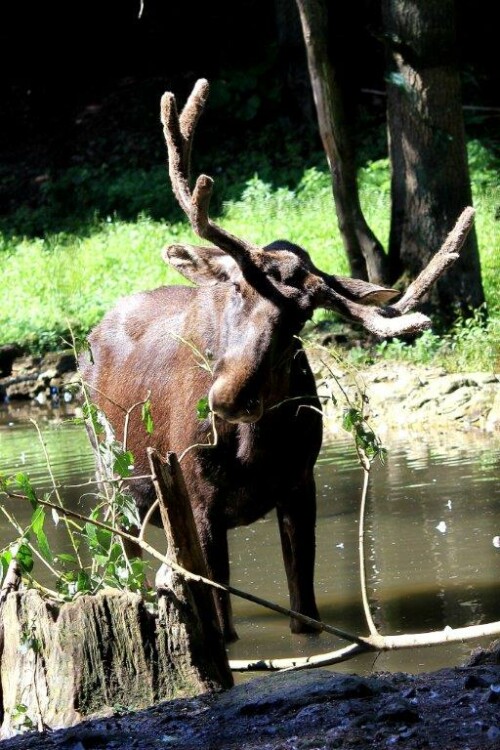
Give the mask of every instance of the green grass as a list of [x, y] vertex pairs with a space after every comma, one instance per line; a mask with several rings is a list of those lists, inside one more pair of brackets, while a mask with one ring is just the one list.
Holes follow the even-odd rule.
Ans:
[[[161, 261], [160, 252], [164, 245], [177, 241], [198, 242], [186, 222], [154, 220], [143, 214], [134, 222], [115, 219], [97, 220], [79, 234], [67, 232], [46, 235], [44, 239], [12, 237], [6, 232], [0, 235], [0, 256], [2, 260], [2, 293], [0, 299], [0, 345], [15, 342], [34, 351], [58, 347], [70, 329], [83, 336], [122, 295], [163, 284], [183, 283], [183, 278]], [[248, 179], [239, 199], [224, 204], [217, 220], [230, 231], [260, 245], [278, 238], [285, 238], [305, 246], [318, 266], [331, 273], [348, 274], [348, 267], [336, 221], [329, 176], [326, 171], [314, 167], [306, 170], [294, 187], [274, 187], [257, 176]], [[490, 322], [486, 328], [476, 318], [458, 325], [444, 337], [428, 333], [411, 347], [398, 342], [379, 345], [374, 353], [353, 352], [353, 357], [407, 358], [422, 363], [432, 355], [432, 362], [438, 358], [450, 369], [493, 369], [498, 366], [500, 306], [498, 298], [498, 262], [500, 242], [495, 214], [500, 203], [500, 189], [496, 172], [478, 144], [471, 144], [469, 150], [482, 272]], [[386, 159], [366, 164], [360, 172], [361, 200], [369, 224], [383, 243], [387, 242], [390, 209], [388, 165]], [[128, 178], [127, 190], [133, 191], [134, 181]]]

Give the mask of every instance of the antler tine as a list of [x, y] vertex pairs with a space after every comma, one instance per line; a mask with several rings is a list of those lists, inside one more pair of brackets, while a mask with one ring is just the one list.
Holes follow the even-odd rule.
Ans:
[[168, 165], [171, 184], [175, 195], [180, 205], [186, 214], [190, 216], [191, 197], [188, 180], [188, 173], [186, 169], [185, 158], [186, 149], [184, 145], [184, 138], [181, 132], [175, 97], [172, 92], [165, 92], [161, 99], [161, 118], [168, 154]]
[[209, 86], [207, 79], [198, 79], [179, 117], [174, 95], [168, 91], [161, 98], [161, 118], [169, 159], [169, 174], [175, 196], [188, 218], [195, 233], [202, 238], [212, 242], [233, 257], [240, 266], [253, 266], [252, 256], [262, 252], [259, 248], [231, 234], [212, 222], [209, 217], [209, 208], [213, 186], [213, 179], [203, 174], [198, 177], [192, 193], [189, 186], [190, 160], [194, 131], [208, 96]]
[[205, 79], [199, 79], [195, 84], [191, 93], [188, 98], [179, 118], [180, 131], [184, 140], [185, 151], [184, 156], [184, 162], [187, 168], [186, 172], [189, 176], [190, 154], [194, 132], [207, 100], [209, 92], [209, 82]]
[[417, 305], [433, 285], [456, 260], [459, 256], [459, 252], [462, 247], [473, 224], [475, 212], [473, 206], [468, 206], [462, 212], [455, 225], [446, 238], [438, 252], [432, 257], [430, 261], [408, 288], [403, 296], [395, 303], [391, 307], [401, 313], [406, 313]]

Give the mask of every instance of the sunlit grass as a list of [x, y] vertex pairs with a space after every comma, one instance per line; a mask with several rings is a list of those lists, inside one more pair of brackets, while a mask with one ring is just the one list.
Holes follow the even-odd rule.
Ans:
[[[96, 223], [93, 230], [80, 237], [63, 233], [39, 239], [18, 239], [0, 238], [2, 265], [2, 293], [0, 299], [0, 344], [16, 342], [34, 349], [58, 345], [69, 329], [84, 335], [121, 296], [163, 284], [184, 283], [183, 278], [162, 262], [160, 254], [162, 247], [173, 242], [198, 242], [187, 223], [169, 224], [142, 216], [137, 221], [127, 222], [110, 219]], [[281, 238], [290, 240], [306, 248], [318, 266], [331, 273], [349, 274], [348, 266], [336, 220], [329, 175], [324, 171], [312, 168], [305, 171], [298, 185], [293, 189], [281, 187], [274, 189], [256, 176], [249, 180], [240, 200], [225, 204], [218, 220], [226, 229], [259, 245]], [[479, 242], [483, 281], [491, 324], [485, 329], [472, 320], [462, 334], [460, 325], [445, 339], [431, 342], [433, 352], [464, 367], [480, 360], [482, 366], [496, 367], [498, 358], [500, 306], [498, 298], [499, 247], [500, 242], [495, 214], [500, 203], [500, 188], [490, 174], [486, 181], [482, 170], [480, 179], [473, 183], [476, 214], [475, 224]], [[361, 173], [361, 201], [368, 223], [382, 242], [387, 243], [390, 215], [388, 162], [383, 160], [368, 165]], [[387, 357], [415, 357], [421, 361], [427, 348], [415, 346], [408, 350], [396, 345], [382, 347], [380, 354]]]

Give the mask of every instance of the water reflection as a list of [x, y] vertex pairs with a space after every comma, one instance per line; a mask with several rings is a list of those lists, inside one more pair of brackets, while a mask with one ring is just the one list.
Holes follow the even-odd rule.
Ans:
[[[469, 625], [500, 619], [500, 548], [500, 492], [497, 479], [500, 466], [500, 441], [490, 436], [457, 434], [452, 436], [438, 435], [403, 443], [386, 441], [390, 452], [386, 463], [373, 465], [365, 537], [368, 582], [374, 619], [383, 633], [412, 632]], [[324, 447], [316, 472], [318, 491], [317, 562], [316, 587], [321, 615], [327, 622], [356, 633], [366, 633], [361, 606], [358, 557], [358, 512], [363, 476], [348, 436]], [[65, 503], [84, 510], [80, 496], [90, 488], [72, 487], [86, 483], [93, 474], [92, 458], [83, 427], [70, 421], [69, 406], [56, 410], [40, 408], [35, 414], [25, 407], [0, 411], [0, 474], [26, 471], [37, 488], [51, 492], [44, 452], [30, 418], [37, 418], [56, 481], [64, 486]], [[278, 530], [273, 514], [259, 522], [230, 532], [232, 583], [240, 588], [288, 607]], [[286, 619], [243, 600], [234, 599], [233, 603], [240, 641], [230, 647], [230, 658], [277, 658], [326, 652], [342, 645], [333, 635], [291, 637]], [[379, 655], [366, 655], [334, 668], [340, 671], [363, 673], [372, 669], [419, 671], [462, 662], [475, 643]], [[9, 501], [20, 523], [27, 523], [31, 512], [27, 503]], [[0, 518], [0, 536], [2, 548], [15, 535], [4, 518]], [[147, 540], [163, 549], [162, 531], [151, 529]]]

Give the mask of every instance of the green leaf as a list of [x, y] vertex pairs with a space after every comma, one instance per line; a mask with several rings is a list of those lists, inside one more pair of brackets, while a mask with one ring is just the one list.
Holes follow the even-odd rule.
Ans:
[[132, 496], [127, 493], [117, 493], [115, 497], [114, 501], [119, 512], [119, 521], [126, 529], [130, 529], [134, 527], [140, 528], [141, 522], [138, 508]]
[[68, 553], [61, 553], [57, 554], [55, 558], [54, 557], [55, 562], [60, 562], [69, 563], [73, 564], [77, 562], [77, 558], [73, 555]]
[[198, 402], [196, 408], [197, 417], [199, 420], [203, 420], [209, 417], [211, 411], [209, 405], [208, 397], [202, 397]]
[[23, 572], [29, 573], [32, 571], [34, 563], [31, 549], [27, 544], [21, 543], [18, 548], [15, 554], [15, 558], [18, 562]]
[[343, 428], [348, 431], [352, 431], [356, 426], [361, 423], [363, 418], [361, 413], [359, 409], [352, 407], [344, 411], [343, 418]]
[[32, 516], [31, 522], [31, 526], [36, 537], [40, 553], [44, 559], [50, 562], [53, 562], [53, 555], [44, 530], [44, 525], [46, 517], [45, 509], [41, 506], [37, 507]]
[[5, 577], [10, 563], [12, 559], [12, 552], [9, 550], [5, 550], [0, 556], [1, 580]]
[[90, 523], [86, 523], [84, 529], [84, 535], [91, 551], [95, 554], [103, 554], [107, 555], [109, 551], [113, 536], [112, 532], [105, 529], [101, 529]]
[[142, 405], [141, 416], [142, 420], [146, 430], [147, 434], [152, 434], [154, 427], [152, 415], [151, 410], [151, 403], [149, 399]]
[[118, 474], [120, 477], [125, 478], [131, 476], [133, 471], [134, 457], [131, 451], [121, 451], [115, 454], [115, 459], [113, 467], [114, 472]]
[[78, 593], [89, 593], [91, 590], [91, 582], [90, 578], [88, 574], [85, 570], [79, 569], [77, 576], [76, 587]]
[[17, 473], [15, 479], [17, 483], [26, 496], [34, 510], [38, 505], [38, 500], [35, 491], [32, 486], [31, 482], [27, 474], [23, 473]]
[[98, 408], [93, 404], [85, 402], [82, 407], [83, 416], [84, 420], [90, 422], [97, 436], [104, 433], [104, 428], [102, 423], [100, 419], [100, 412]]

